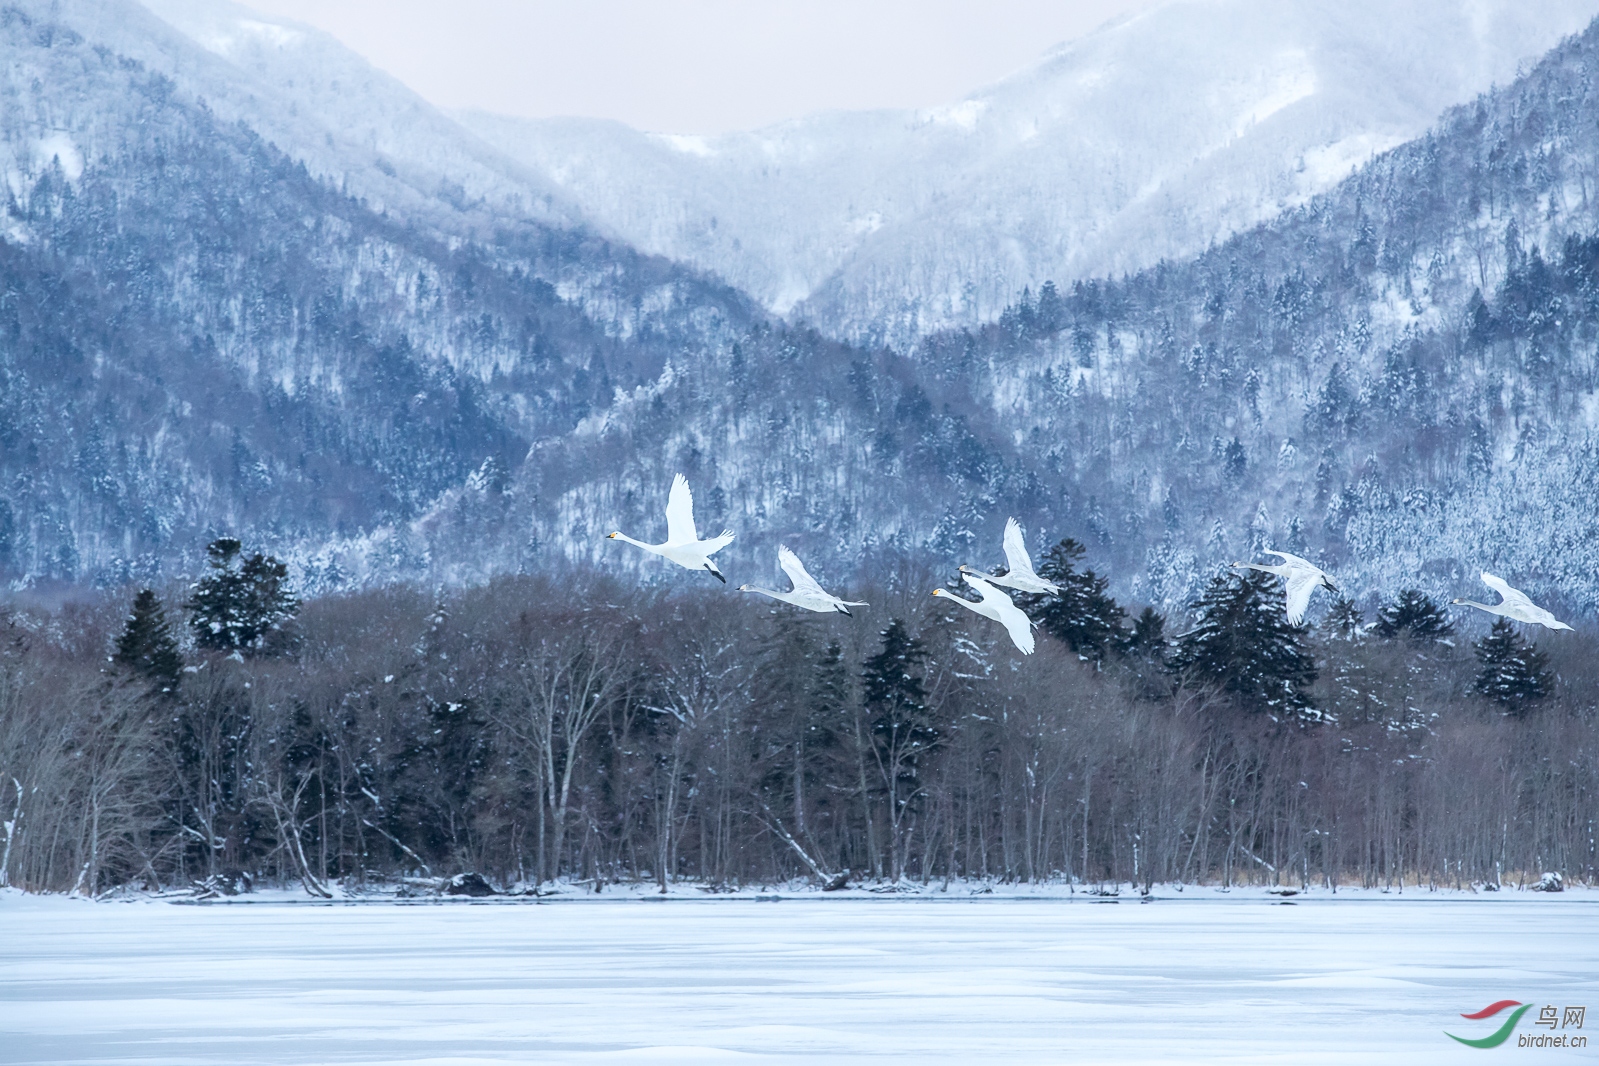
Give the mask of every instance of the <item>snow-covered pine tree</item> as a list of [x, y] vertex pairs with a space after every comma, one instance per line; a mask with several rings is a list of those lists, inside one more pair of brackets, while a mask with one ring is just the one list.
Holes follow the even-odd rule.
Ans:
[[1392, 602], [1379, 610], [1376, 628], [1379, 635], [1386, 639], [1406, 638], [1419, 641], [1443, 640], [1454, 633], [1454, 626], [1438, 603], [1420, 590], [1407, 589], [1400, 592]]
[[1248, 468], [1247, 452], [1238, 437], [1234, 436], [1223, 452], [1223, 473], [1228, 482], [1236, 482], [1242, 480]]
[[1495, 621], [1489, 634], [1473, 644], [1481, 668], [1473, 684], [1473, 691], [1500, 704], [1508, 714], [1519, 717], [1527, 712], [1531, 705], [1549, 694], [1553, 686], [1553, 678], [1548, 666], [1549, 658], [1534, 645], [1526, 643], [1511, 621], [1502, 618]]
[[1040, 627], [1080, 655], [1095, 661], [1102, 661], [1108, 652], [1118, 649], [1127, 635], [1123, 625], [1125, 612], [1106, 592], [1109, 582], [1089, 570], [1078, 571], [1075, 566], [1085, 552], [1084, 545], [1069, 536], [1045, 552], [1037, 569], [1040, 576], [1059, 585], [1062, 591], [1058, 597], [1016, 595], [1016, 602], [1039, 622]]
[[1363, 614], [1354, 600], [1346, 596], [1339, 595], [1334, 599], [1321, 623], [1323, 630], [1335, 638], [1345, 640], [1356, 640], [1363, 631], [1364, 619]]
[[1246, 710], [1313, 720], [1321, 718], [1312, 705], [1308, 689], [1318, 674], [1313, 660], [1306, 650], [1301, 629], [1287, 623], [1276, 582], [1269, 574], [1218, 574], [1192, 606], [1200, 618], [1196, 627], [1178, 638], [1170, 669], [1193, 682], [1216, 685]]
[[137, 594], [122, 632], [117, 641], [114, 660], [152, 683], [157, 691], [168, 694], [175, 692], [182, 675], [183, 661], [160, 600], [153, 590], [145, 588]]
[[258, 552], [244, 558], [241, 542], [234, 538], [220, 538], [207, 545], [210, 572], [196, 582], [185, 606], [191, 613], [189, 623], [197, 644], [204, 649], [257, 655], [270, 652], [272, 639], [297, 612], [300, 604], [289, 588], [286, 564]]

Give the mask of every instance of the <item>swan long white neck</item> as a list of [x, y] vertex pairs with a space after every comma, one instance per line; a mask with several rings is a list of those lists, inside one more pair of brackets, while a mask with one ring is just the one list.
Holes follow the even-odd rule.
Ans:
[[974, 613], [984, 614], [979, 603], [968, 600], [961, 596], [950, 594], [946, 595], [950, 601], [955, 602], [965, 607], [974, 611]]
[[615, 539], [637, 546], [648, 551], [659, 553], [660, 545], [653, 545], [642, 542], [630, 537], [624, 533], [619, 531], [615, 533]]

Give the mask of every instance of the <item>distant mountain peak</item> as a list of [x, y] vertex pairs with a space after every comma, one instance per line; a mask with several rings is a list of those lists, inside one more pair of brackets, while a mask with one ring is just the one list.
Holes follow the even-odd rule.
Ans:
[[1339, 4], [1283, 3], [1278, 0], [1171, 0], [1052, 50], [1031, 67], [946, 106], [919, 110], [821, 114], [750, 133], [696, 139], [639, 134], [617, 124], [462, 116], [462, 122], [539, 174], [554, 176], [589, 222], [639, 247], [713, 272], [749, 292], [776, 313], [797, 315], [834, 335], [860, 342], [905, 345], [933, 330], [992, 320], [1024, 287], [1124, 272], [1197, 252], [1329, 187], [1375, 153], [1423, 133], [1446, 108], [1515, 77], [1522, 61], [1536, 57], [1599, 14], [1597, 0], [1489, 0], [1469, 5], [1436, 0], [1399, 6], [1368, 0]]

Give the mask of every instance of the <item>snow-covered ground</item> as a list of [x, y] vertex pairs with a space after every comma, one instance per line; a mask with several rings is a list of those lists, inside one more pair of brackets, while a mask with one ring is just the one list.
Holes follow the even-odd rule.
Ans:
[[[152, 901], [94, 904], [0, 893], [0, 1063], [320, 1063], [855, 1062], [1040, 1063], [1135, 1062], [1444, 1063], [1490, 1054], [1456, 1045], [1444, 1032], [1483, 1037], [1500, 1023], [1460, 1018], [1502, 998], [1562, 1008], [1599, 1004], [1599, 897], [1583, 891], [1560, 894], [1314, 893], [1293, 899], [1192, 889], [1154, 902], [936, 894], [908, 898], [562, 899], [552, 902], [171, 905]], [[1518, 1049], [1514, 1039], [1493, 1053], [1591, 1062], [1599, 1050]], [[1537, 1033], [1534, 1008], [1518, 1031]]]

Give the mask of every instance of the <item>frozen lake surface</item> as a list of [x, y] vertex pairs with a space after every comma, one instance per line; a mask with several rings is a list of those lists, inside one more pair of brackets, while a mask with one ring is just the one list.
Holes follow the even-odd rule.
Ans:
[[[1498, 1000], [1599, 1007], [1599, 899], [1591, 894], [1302, 898], [1292, 904], [1191, 890], [1176, 900], [997, 899], [567, 900], [544, 904], [172, 905], [160, 902], [92, 903], [0, 893], [0, 1063], [429, 1063], [433, 1064], [642, 1062], [1017, 1063], [1153, 1062], [1456, 1063], [1494, 1054], [1573, 1062], [1599, 1059], [1599, 1050], [1518, 1050], [1515, 1039], [1491, 1054], [1459, 1046], [1444, 1031], [1481, 1038], [1507, 1016], [1468, 1022], [1459, 1016]], [[1518, 1032], [1537, 1032], [1534, 1008]]]

